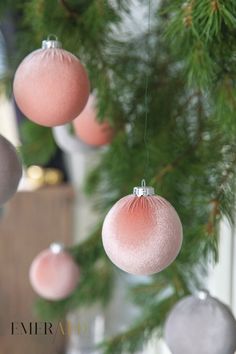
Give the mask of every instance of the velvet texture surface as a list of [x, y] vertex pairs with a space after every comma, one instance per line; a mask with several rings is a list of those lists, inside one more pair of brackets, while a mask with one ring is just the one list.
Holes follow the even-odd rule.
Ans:
[[65, 298], [71, 294], [75, 289], [78, 283], [79, 279], [79, 269], [77, 265], [72, 258], [67, 252], [63, 251], [58, 253], [54, 253], [49, 249], [48, 249], [41, 252], [33, 261], [31, 265], [29, 275], [31, 284], [36, 293], [42, 297], [46, 299], [53, 300], [59, 300]]
[[6, 139], [0, 135], [0, 205], [2, 205], [14, 195], [17, 190], [18, 185], [22, 175], [22, 167], [21, 162], [13, 145]]
[[180, 301], [173, 309], [170, 313], [165, 324], [164, 335], [167, 344], [173, 354], [233, 354], [236, 350], [236, 322], [229, 308], [216, 299], [209, 296], [204, 300], [202, 300], [193, 296], [189, 296]]
[[19, 66], [15, 74], [13, 85], [13, 90], [15, 99], [18, 106], [24, 115], [31, 120], [40, 125], [50, 127], [64, 124], [70, 122], [79, 115], [84, 108], [88, 100], [90, 87], [88, 77], [84, 68], [78, 59], [70, 53], [62, 49], [54, 48], [48, 49], [40, 49], [33, 52], [24, 59]]
[[178, 214], [168, 201], [159, 196], [141, 196], [129, 195], [118, 201], [111, 209], [108, 213], [104, 221], [102, 232], [102, 238], [105, 251], [110, 259], [116, 266], [125, 271], [132, 274], [143, 275], [153, 274], [159, 272], [168, 266], [177, 256], [180, 250], [182, 242], [182, 226]]
[[73, 121], [73, 125], [75, 130], [76, 135], [85, 143], [92, 146], [101, 146], [109, 144], [112, 140], [114, 136], [114, 131], [110, 125], [107, 121], [98, 122], [96, 112], [96, 106], [95, 97], [91, 94], [86, 106], [80, 115]]

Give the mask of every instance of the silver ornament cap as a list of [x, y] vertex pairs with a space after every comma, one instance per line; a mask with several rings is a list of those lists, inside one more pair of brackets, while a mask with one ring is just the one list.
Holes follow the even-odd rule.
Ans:
[[198, 299], [202, 300], [203, 301], [207, 299], [210, 295], [209, 291], [205, 289], [202, 289], [198, 291], [196, 295]]
[[155, 193], [154, 188], [150, 186], [146, 186], [146, 183], [144, 179], [143, 179], [141, 183], [141, 186], [134, 187], [133, 192], [133, 194], [139, 197], [144, 196], [151, 196], [155, 195]]
[[59, 42], [57, 36], [53, 35], [49, 35], [46, 40], [43, 40], [42, 43], [42, 49], [60, 48], [62, 48], [62, 45], [60, 41]]
[[53, 243], [50, 245], [50, 249], [53, 254], [57, 254], [61, 253], [64, 249], [64, 245], [61, 243]]

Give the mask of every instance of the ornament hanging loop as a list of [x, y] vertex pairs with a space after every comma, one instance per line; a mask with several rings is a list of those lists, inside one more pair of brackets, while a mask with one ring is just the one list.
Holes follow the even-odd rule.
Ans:
[[54, 34], [49, 34], [47, 37], [47, 41], [51, 40], [56, 41], [58, 41], [58, 37]]
[[43, 40], [42, 45], [42, 49], [59, 48], [63, 47], [62, 46], [61, 42], [57, 40], [59, 39], [58, 38], [57, 36], [53, 34], [49, 34], [46, 40]]

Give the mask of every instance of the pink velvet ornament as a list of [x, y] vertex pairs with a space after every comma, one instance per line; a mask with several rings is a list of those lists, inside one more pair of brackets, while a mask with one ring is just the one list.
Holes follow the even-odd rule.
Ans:
[[63, 299], [70, 295], [75, 289], [78, 283], [79, 279], [79, 269], [77, 265], [73, 259], [68, 252], [64, 251], [62, 246], [59, 244], [52, 244], [50, 248], [43, 251], [34, 259], [31, 265], [29, 275], [31, 284], [36, 293], [42, 297], [49, 300], [58, 300]]
[[102, 235], [103, 245], [106, 252], [111, 261], [119, 268], [129, 273], [139, 275], [148, 275], [160, 272], [174, 261], [180, 250], [182, 242], [182, 226], [178, 214], [168, 201], [158, 195], [154, 195], [154, 189], [143, 184], [142, 187], [135, 187], [133, 195], [126, 196], [118, 201], [107, 214], [103, 224]]
[[88, 77], [84, 68], [78, 59], [71, 53], [60, 48], [61, 44], [56, 40], [47, 40], [43, 42], [42, 49], [38, 49], [27, 56], [21, 63], [16, 71], [13, 86], [13, 90], [16, 102], [23, 114], [28, 118], [39, 125], [51, 127], [68, 123], [78, 116], [84, 108], [88, 100], [90, 87]]
[[101, 146], [109, 144], [112, 140], [114, 136], [114, 131], [108, 121], [103, 121], [102, 123], [97, 120], [96, 107], [95, 97], [92, 95], [90, 95], [88, 102], [86, 106], [82, 112], [73, 122], [74, 127], [76, 135], [85, 143], [92, 146]]

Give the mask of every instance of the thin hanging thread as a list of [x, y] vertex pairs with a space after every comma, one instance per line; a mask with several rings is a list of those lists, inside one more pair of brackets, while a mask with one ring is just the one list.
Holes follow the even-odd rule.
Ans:
[[[144, 133], [144, 137], [143, 137], [146, 153], [146, 162], [144, 172], [145, 175], [149, 174], [148, 173], [150, 158], [148, 144], [147, 129], [148, 131], [148, 98], [149, 80], [148, 71], [146, 71], [145, 84], [145, 116]], [[150, 35], [151, 31], [151, 0], [149, 0], [148, 5], [148, 29], [147, 48], [147, 56], [148, 60], [150, 59], [149, 42]]]

